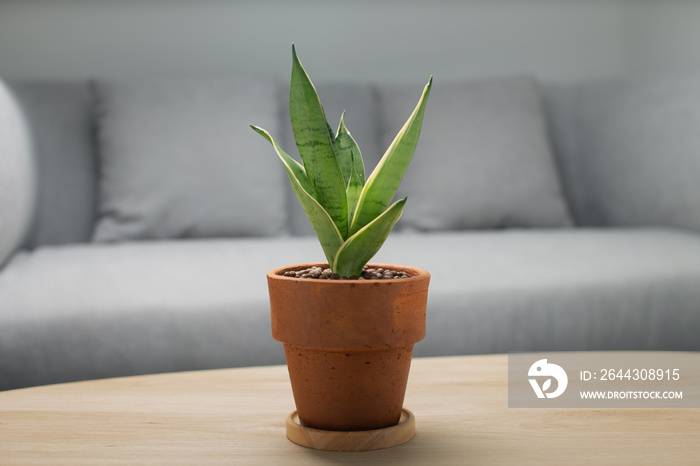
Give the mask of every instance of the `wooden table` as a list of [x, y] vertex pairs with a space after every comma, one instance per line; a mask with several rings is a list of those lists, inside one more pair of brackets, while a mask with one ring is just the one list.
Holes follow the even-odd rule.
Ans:
[[389, 449], [357, 453], [321, 452], [294, 445], [285, 438], [285, 419], [294, 406], [285, 366], [234, 369], [157, 375], [83, 382], [0, 392], [0, 465], [11, 464], [217, 464], [268, 465], [359, 464], [541, 464], [581, 463], [586, 464], [700, 464], [700, 409], [507, 409], [507, 355], [414, 359], [405, 404], [416, 416], [416, 435], [409, 443]]

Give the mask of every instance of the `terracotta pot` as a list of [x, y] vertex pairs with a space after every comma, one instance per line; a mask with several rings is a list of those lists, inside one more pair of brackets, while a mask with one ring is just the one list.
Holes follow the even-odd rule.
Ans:
[[300, 264], [274, 269], [267, 274], [270, 295], [273, 338], [283, 343], [294, 397], [301, 424], [319, 429], [347, 431], [379, 429], [397, 424], [401, 415], [414, 344], [425, 337], [426, 309], [430, 273], [418, 268], [385, 264], [370, 265], [408, 272], [411, 278], [383, 280], [327, 280], [284, 277], [285, 271], [306, 269], [312, 266], [328, 267], [327, 264]]

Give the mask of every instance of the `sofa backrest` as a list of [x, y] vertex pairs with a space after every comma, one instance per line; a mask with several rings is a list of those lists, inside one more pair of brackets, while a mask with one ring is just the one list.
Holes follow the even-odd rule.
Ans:
[[673, 226], [700, 231], [700, 74], [686, 74], [675, 76], [651, 76], [569, 85], [541, 85], [548, 118], [548, 125], [572, 211], [578, 224], [585, 226]]
[[[106, 81], [61, 83], [17, 82], [11, 85], [30, 121], [36, 146], [39, 187], [33, 225], [25, 245], [29, 247], [80, 242], [202, 235], [199, 225], [178, 224], [168, 233], [157, 231], [143, 219], [155, 212], [168, 222], [173, 222], [177, 192], [147, 200], [148, 179], [161, 171], [166, 180], [179, 168], [164, 165], [168, 152], [190, 145], [189, 133], [198, 141], [186, 151], [214, 150], [261, 165], [242, 180], [252, 189], [266, 193], [277, 203], [280, 181], [285, 192], [284, 212], [273, 215], [286, 221], [286, 228], [272, 227], [263, 234], [313, 235], [309, 222], [287, 183], [281, 166], [270, 146], [246, 127], [248, 122], [264, 126], [291, 156], [298, 157], [291, 131], [287, 105], [288, 85], [259, 79], [242, 86], [250, 91], [236, 94], [237, 87], [205, 80], [154, 87], [152, 83]], [[400, 195], [409, 197], [407, 226], [421, 230], [566, 226], [571, 223], [546, 136], [541, 105], [532, 79], [522, 77], [490, 81], [436, 84], [428, 107], [424, 132]], [[384, 85], [319, 82], [317, 88], [331, 126], [336, 126], [342, 111], [346, 111], [346, 123], [362, 149], [368, 177], [417, 102], [425, 82], [412, 85]], [[224, 176], [235, 182], [231, 166], [219, 165], [214, 157], [215, 173], [193, 170], [191, 177]], [[255, 181], [256, 172], [278, 170], [281, 177]], [[122, 177], [117, 190], [105, 189], [105, 180], [113, 185], [113, 176]], [[132, 170], [148, 170], [144, 178], [124, 176]], [[214, 140], [219, 134], [226, 138], [225, 151]], [[154, 154], [155, 171], [144, 158]], [[200, 117], [183, 116], [189, 108]], [[118, 196], [116, 204], [104, 197]], [[170, 134], [179, 143], [165, 141]], [[227, 115], [235, 118], [221, 126]], [[230, 133], [241, 131], [233, 140]], [[198, 203], [205, 210], [207, 202]]]
[[[570, 85], [535, 85], [526, 77], [458, 83], [436, 83], [427, 110], [421, 141], [400, 193], [410, 197], [403, 223], [418, 230], [564, 226], [572, 224], [567, 209], [571, 209], [575, 223], [584, 226], [676, 226], [700, 230], [700, 156], [700, 76], [690, 75], [679, 77], [642, 78]], [[95, 93], [89, 82], [10, 82], [7, 86], [28, 119], [33, 140], [38, 182], [32, 226], [25, 238], [25, 247], [91, 241], [99, 214], [99, 142], [95, 135], [98, 126]], [[330, 123], [335, 127], [342, 111], [347, 110], [346, 122], [361, 146], [368, 176], [417, 101], [423, 85], [380, 85], [319, 82], [317, 87]], [[266, 127], [288, 153], [297, 157], [288, 116], [286, 83], [269, 84], [271, 101], [253, 107], [262, 109], [249, 121]], [[304, 213], [280, 172], [286, 195], [286, 227], [274, 234], [313, 235]], [[271, 147], [261, 138], [246, 146], [249, 157], [280, 166]], [[263, 88], [257, 101], [269, 94]]]

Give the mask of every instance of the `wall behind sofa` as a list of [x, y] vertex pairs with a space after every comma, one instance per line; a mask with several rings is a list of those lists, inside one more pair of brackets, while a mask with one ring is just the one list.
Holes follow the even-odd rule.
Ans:
[[94, 76], [190, 75], [274, 73], [287, 78], [292, 40], [297, 43], [302, 57], [316, 79], [374, 80], [421, 79], [433, 74], [443, 79], [522, 73], [560, 80], [576, 79], [619, 74], [625, 70], [624, 8], [622, 0], [423, 0], [355, 0], [347, 3], [336, 0], [196, 0], [0, 0], [0, 76], [15, 78], [68, 78]]
[[581, 80], [663, 68], [686, 68], [700, 65], [700, 2], [689, 0], [359, 0], [349, 1], [329, 0], [0, 0], [0, 76], [10, 78], [76, 78], [97, 76], [200, 75], [275, 73], [287, 79], [290, 42], [296, 41], [305, 63], [316, 79], [373, 80], [424, 80], [430, 73], [445, 79], [525, 73], [547, 80], [562, 81]]

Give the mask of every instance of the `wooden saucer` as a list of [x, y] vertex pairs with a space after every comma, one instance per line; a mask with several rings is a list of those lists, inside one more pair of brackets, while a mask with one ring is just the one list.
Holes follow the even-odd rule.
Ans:
[[297, 411], [293, 411], [286, 420], [286, 435], [289, 440], [299, 445], [318, 450], [333, 451], [364, 451], [381, 449], [396, 446], [406, 442], [415, 435], [415, 418], [412, 412], [403, 407], [399, 423], [396, 425], [380, 429], [364, 431], [329, 431], [301, 426]]

